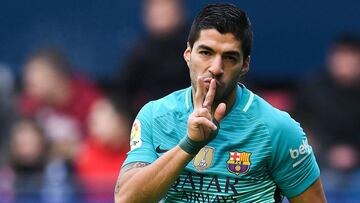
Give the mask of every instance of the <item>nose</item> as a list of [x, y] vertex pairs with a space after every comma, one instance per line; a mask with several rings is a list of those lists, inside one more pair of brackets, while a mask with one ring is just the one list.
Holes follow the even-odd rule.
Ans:
[[224, 63], [223, 65], [223, 60], [221, 56], [215, 56], [213, 60], [211, 66], [208, 70], [213, 76], [218, 76], [222, 75], [224, 71], [223, 69]]

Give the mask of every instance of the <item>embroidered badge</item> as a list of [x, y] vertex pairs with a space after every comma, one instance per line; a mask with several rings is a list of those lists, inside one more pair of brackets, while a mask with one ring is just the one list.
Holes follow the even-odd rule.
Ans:
[[250, 160], [251, 153], [249, 152], [239, 152], [235, 151], [233, 152], [229, 152], [229, 158], [227, 161], [227, 168], [230, 173], [233, 173], [237, 175], [241, 174], [245, 174], [250, 168], [251, 163]]
[[130, 140], [130, 144], [131, 150], [138, 148], [142, 145], [141, 134], [141, 124], [139, 120], [137, 119], [135, 119], [135, 120], [132, 127], [131, 131]]
[[197, 171], [203, 171], [211, 167], [214, 155], [214, 151], [215, 151], [213, 147], [206, 146], [202, 148], [194, 158], [193, 161], [193, 165]]

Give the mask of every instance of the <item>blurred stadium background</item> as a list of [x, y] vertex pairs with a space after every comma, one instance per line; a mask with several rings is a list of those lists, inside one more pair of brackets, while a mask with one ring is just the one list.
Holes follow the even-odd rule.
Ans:
[[[29, 1], [0, 1], [0, 198], [0, 203], [23, 202], [112, 202], [112, 191], [122, 162], [128, 149], [127, 144], [132, 119], [141, 106], [150, 99], [155, 99], [177, 89], [189, 85], [181, 52], [186, 46], [186, 36], [192, 19], [203, 6], [218, 1], [164, 0], [120, 1], [111, 0], [105, 1], [47, 1], [43, 0]], [[244, 82], [275, 106], [291, 113], [303, 126], [309, 136], [323, 172], [323, 182], [329, 202], [360, 202], [360, 170], [359, 166], [360, 120], [360, 45], [358, 40], [360, 36], [360, 1], [351, 0], [287, 1], [224, 1], [237, 5], [246, 11], [253, 25], [254, 39], [250, 72]], [[157, 15], [170, 15], [161, 9], [175, 9], [170, 16], [179, 15], [177, 20], [169, 17], [170, 25], [153, 22], [149, 19], [157, 19]], [[344, 61], [337, 72], [331, 68], [335, 61]], [[55, 66], [50, 74], [37, 66]], [[56, 98], [72, 98], [60, 103]], [[169, 4], [175, 8], [161, 7]], [[68, 91], [71, 96], [61, 94]], [[314, 109], [318, 105], [323, 110]]]

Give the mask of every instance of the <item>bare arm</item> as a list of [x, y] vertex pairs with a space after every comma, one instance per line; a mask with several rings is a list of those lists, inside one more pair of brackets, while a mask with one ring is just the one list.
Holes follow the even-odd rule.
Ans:
[[177, 146], [149, 165], [140, 162], [130, 163], [121, 170], [115, 189], [115, 203], [126, 202], [145, 202], [157, 202], [162, 198], [171, 186], [192, 157], [180, 148]]
[[325, 203], [326, 201], [322, 186], [320, 179], [318, 179], [306, 190], [301, 194], [295, 197], [290, 199], [290, 202], [293, 203]]

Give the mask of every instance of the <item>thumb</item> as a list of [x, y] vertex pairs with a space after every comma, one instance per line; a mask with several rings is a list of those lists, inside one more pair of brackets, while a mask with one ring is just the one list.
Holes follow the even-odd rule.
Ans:
[[214, 114], [214, 118], [219, 122], [221, 121], [225, 114], [226, 110], [226, 104], [224, 103], [220, 103], [217, 107]]

